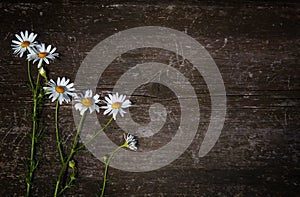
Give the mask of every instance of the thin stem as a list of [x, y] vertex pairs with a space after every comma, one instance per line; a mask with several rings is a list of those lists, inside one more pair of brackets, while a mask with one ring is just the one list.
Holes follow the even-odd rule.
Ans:
[[127, 146], [127, 142], [124, 143], [124, 144], [118, 147], [112, 152], [107, 161], [105, 161], [105, 169], [103, 179], [104, 179], [103, 182], [101, 193], [101, 197], [105, 196], [104, 195], [106, 185], [107, 179], [108, 168], [112, 158], [113, 158], [114, 154], [122, 148]]
[[34, 88], [31, 75], [30, 61], [28, 59], [27, 66], [27, 72], [30, 85], [32, 91], [33, 93]]
[[70, 177], [71, 177], [71, 178], [64, 188], [59, 192], [58, 196], [62, 194], [64, 191], [72, 186], [72, 182], [75, 180], [75, 170], [76, 169], [72, 168], [72, 173]]
[[56, 185], [55, 189], [54, 196], [55, 197], [63, 193], [63, 191], [67, 189], [69, 186], [69, 184], [67, 184], [59, 193], [59, 186], [61, 182], [62, 177], [70, 161], [74, 155], [77, 151], [75, 148], [76, 148], [78, 141], [78, 137], [82, 127], [83, 123], [83, 121], [85, 118], [86, 113], [84, 113], [83, 116], [82, 116], [76, 132], [72, 146], [70, 153], [65, 161], [62, 161], [62, 168], [60, 170], [59, 174], [57, 178]]
[[65, 161], [62, 165], [62, 169], [61, 167], [59, 174], [57, 178], [55, 190], [54, 195], [54, 197], [58, 196], [58, 192], [59, 186], [61, 182], [61, 179], [67, 167], [68, 163], [71, 159], [73, 156], [74, 152], [71, 151], [70, 154], [67, 159], [66, 162]]
[[76, 148], [78, 141], [78, 137], [80, 132], [82, 128], [83, 122], [85, 118], [86, 114], [86, 112], [84, 112], [84, 114], [82, 116], [77, 129], [74, 139], [72, 147], [72, 149], [75, 153], [76, 152]]
[[103, 127], [90, 138], [87, 142], [80, 146], [77, 150], [80, 150], [81, 149], [93, 141], [95, 137], [96, 137], [103, 131], [108, 127], [113, 120], [113, 116], [106, 124], [107, 125], [103, 125], [105, 126]]
[[59, 101], [58, 98], [56, 104], [55, 119], [56, 134], [56, 138], [58, 150], [60, 158], [61, 163], [64, 164], [64, 160], [63, 153], [61, 146], [61, 143], [59, 133], [58, 115], [59, 107]]
[[37, 77], [36, 81], [36, 85], [35, 92], [36, 96], [39, 95], [37, 94], [39, 89], [38, 90], [39, 87], [40, 75], [39, 71]]
[[33, 176], [35, 170], [37, 166], [37, 164], [35, 160], [35, 148], [36, 140], [37, 122], [38, 121], [37, 118], [38, 110], [37, 110], [39, 103], [38, 95], [39, 85], [39, 75], [38, 73], [36, 84], [34, 89], [33, 83], [31, 78], [30, 69], [30, 65], [28, 60], [28, 75], [32, 92], [33, 94], [33, 100], [34, 104], [33, 109], [33, 117], [32, 115], [33, 120], [31, 141], [31, 145], [29, 173], [29, 177], [27, 177], [27, 181], [26, 195], [27, 197], [30, 196], [31, 189]]
[[34, 101], [33, 118], [33, 125], [32, 129], [31, 144], [30, 162], [29, 171], [29, 179], [27, 181], [27, 188], [26, 195], [27, 197], [30, 196], [30, 192], [32, 183], [33, 174], [36, 166], [35, 163], [35, 139], [37, 122], [36, 118], [37, 106], [37, 100], [35, 96], [34, 97]]

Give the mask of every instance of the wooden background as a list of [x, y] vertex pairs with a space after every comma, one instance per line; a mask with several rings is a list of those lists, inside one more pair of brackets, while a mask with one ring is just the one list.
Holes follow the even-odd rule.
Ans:
[[[124, 3], [120, 1], [66, 1], [60, 2], [48, 2], [28, 1], [28, 3], [0, 2], [0, 40], [0, 88], [1, 92], [0, 107], [0, 141], [0, 196], [23, 196], [25, 192], [24, 174], [26, 160], [29, 156], [31, 120], [30, 116], [32, 103], [27, 80], [25, 59], [14, 57], [10, 45], [15, 33], [25, 30], [33, 31], [39, 34], [38, 40], [54, 45], [62, 56], [47, 67], [50, 72], [49, 77], [66, 76], [74, 80], [77, 70], [89, 51], [102, 40], [119, 31], [141, 26], [163, 26], [185, 32], [204, 46], [214, 59], [223, 77], [227, 95], [227, 114], [225, 124], [220, 137], [213, 149], [203, 159], [197, 156], [202, 141], [209, 122], [210, 110], [210, 100], [206, 84], [199, 73], [190, 70], [188, 65], [182, 69], [175, 65], [190, 80], [199, 98], [201, 118], [198, 132], [192, 144], [181, 157], [167, 166], [155, 171], [140, 173], [130, 173], [111, 168], [107, 190], [108, 196], [296, 196], [300, 194], [299, 147], [300, 143], [299, 128], [299, 10], [299, 3], [292, 1], [261, 2], [257, 1], [235, 2], [212, 2], [188, 1], [184, 3], [179, 1], [154, 1], [150, 3], [143, 1], [131, 1]], [[149, 122], [148, 111], [150, 105], [155, 102], [159, 102], [167, 107], [170, 115], [165, 127], [156, 135], [151, 138], [140, 139], [140, 151], [152, 150], [166, 143], [171, 139], [178, 124], [180, 113], [176, 99], [170, 102], [170, 96], [174, 97], [167, 87], [156, 84], [148, 84], [137, 89], [131, 98], [136, 104], [130, 111], [135, 121], [145, 124]], [[59, 166], [55, 141], [54, 120], [54, 104], [46, 101], [44, 110], [46, 131], [41, 142], [37, 156], [40, 161], [40, 166], [36, 172], [35, 185], [33, 189], [33, 196], [51, 196]], [[116, 59], [106, 71], [97, 88], [98, 93], [102, 96], [111, 91], [118, 78], [131, 66], [141, 62], [157, 61], [167, 63], [174, 58], [174, 54], [159, 50], [148, 49], [127, 53]], [[65, 196], [95, 196], [102, 183], [103, 164], [86, 150], [76, 155], [79, 173], [75, 186], [67, 192]], [[61, 119], [63, 138], [67, 147], [75, 129], [72, 114], [71, 105], [66, 105], [62, 108]], [[114, 142], [120, 143], [122, 133], [115, 122], [111, 127], [109, 135]], [[104, 123], [107, 118], [99, 114], [99, 121]]]

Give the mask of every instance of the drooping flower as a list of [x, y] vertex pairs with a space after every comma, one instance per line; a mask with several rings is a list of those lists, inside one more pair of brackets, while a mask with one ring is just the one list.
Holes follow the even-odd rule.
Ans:
[[75, 92], [75, 88], [73, 88], [74, 84], [73, 83], [69, 83], [70, 81], [70, 79], [66, 79], [64, 76], [61, 80], [59, 76], [56, 82], [51, 79], [48, 83], [48, 86], [50, 87], [44, 87], [44, 90], [48, 91], [46, 93], [46, 94], [50, 94], [49, 98], [52, 98], [52, 102], [53, 102], [57, 99], [59, 100], [60, 106], [64, 100], [67, 104], [71, 100], [69, 96], [73, 97], [74, 96], [75, 96], [74, 90]]
[[137, 150], [137, 141], [136, 137], [130, 134], [127, 134], [127, 137], [124, 133], [124, 137], [125, 141], [124, 145], [128, 148], [135, 151]]
[[101, 106], [102, 109], [107, 109], [104, 111], [104, 115], [108, 114], [110, 115], [112, 114], [115, 121], [118, 113], [123, 117], [125, 112], [123, 109], [127, 108], [131, 106], [131, 102], [129, 100], [125, 100], [126, 96], [121, 94], [120, 96], [117, 92], [116, 94], [109, 94], [109, 95], [105, 97], [105, 103], [108, 105], [104, 106]]
[[51, 45], [48, 45], [47, 48], [44, 43], [37, 45], [36, 44], [35, 50], [31, 50], [30, 52], [31, 53], [27, 55], [27, 59], [31, 61], [32, 59], [34, 64], [37, 60], [38, 62], [38, 68], [40, 68], [42, 64], [43, 60], [46, 64], [49, 64], [49, 60], [48, 59], [52, 60], [59, 56], [59, 54], [54, 52], [56, 51], [56, 50], [55, 46], [53, 49]]
[[77, 102], [74, 106], [76, 110], [78, 110], [80, 111], [80, 115], [83, 115], [85, 111], [89, 109], [90, 113], [94, 112], [96, 110], [98, 113], [99, 111], [100, 107], [96, 104], [100, 102], [99, 97], [101, 97], [97, 94], [96, 94], [93, 96], [92, 90], [88, 89], [90, 90], [86, 90], [85, 94], [79, 93], [75, 98], [75, 102]]
[[36, 42], [35, 39], [37, 36], [38, 35], [34, 33], [30, 33], [30, 35], [26, 29], [25, 33], [24, 34], [21, 30], [20, 35], [16, 34], [15, 35], [18, 40], [12, 40], [12, 43], [14, 44], [11, 45], [13, 50], [14, 50], [14, 54], [16, 54], [20, 56], [18, 57], [22, 57], [25, 51], [28, 50], [28, 52], [31, 52], [34, 47], [36, 46]]

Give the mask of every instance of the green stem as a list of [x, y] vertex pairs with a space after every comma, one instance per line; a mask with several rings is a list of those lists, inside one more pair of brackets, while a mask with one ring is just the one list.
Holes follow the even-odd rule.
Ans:
[[79, 150], [81, 149], [93, 141], [95, 137], [96, 137], [109, 126], [112, 121], [113, 121], [113, 117], [103, 126], [105, 127], [103, 127], [98, 131], [85, 143], [78, 148], [76, 149]]
[[33, 92], [33, 100], [34, 104], [33, 109], [33, 117], [32, 115], [33, 120], [31, 141], [31, 145], [29, 173], [29, 178], [28, 176], [26, 182], [27, 186], [26, 191], [26, 196], [29, 197], [30, 195], [32, 183], [33, 175], [35, 170], [37, 166], [37, 164], [35, 160], [35, 147], [36, 141], [37, 121], [38, 121], [37, 118], [38, 110], [37, 110], [39, 103], [38, 97], [39, 85], [39, 74], [38, 74], [36, 83], [35, 88], [34, 90], [34, 88], [31, 77], [30, 70], [30, 65], [28, 60], [28, 75], [32, 92]]
[[112, 158], [113, 158], [114, 154], [122, 148], [127, 146], [127, 142], [124, 143], [124, 144], [118, 147], [112, 152], [107, 161], [105, 161], [105, 169], [103, 179], [104, 179], [103, 182], [101, 193], [101, 197], [105, 196], [104, 195], [106, 185], [107, 179], [108, 168]]
[[75, 170], [76, 169], [72, 168], [72, 173], [70, 177], [71, 177], [69, 181], [63, 189], [59, 192], [58, 196], [59, 196], [66, 190], [71, 187], [73, 182], [75, 179]]
[[40, 77], [40, 73], [38, 72], [36, 83], [36, 85], [35, 92], [37, 96], [38, 94], [37, 95], [38, 92], [39, 85]]
[[28, 77], [30, 84], [30, 86], [33, 93], [34, 88], [31, 75], [30, 61], [28, 59], [27, 66], [27, 71]]
[[85, 118], [86, 114], [86, 113], [85, 111], [81, 118], [76, 132], [73, 143], [72, 148], [72, 150], [76, 152], [76, 148], [78, 141], [78, 137], [80, 132], [82, 128], [83, 122]]
[[59, 105], [59, 99], [57, 99], [56, 105], [55, 116], [55, 120], [56, 136], [57, 146], [58, 150], [61, 163], [64, 164], [64, 159], [62, 150], [60, 138], [59, 133], [58, 117]]
[[58, 196], [58, 194], [61, 194], [57, 191], [59, 190], [59, 186], [61, 182], [62, 177], [68, 165], [68, 163], [71, 159], [73, 156], [75, 152], [73, 152], [72, 149], [67, 159], [63, 164], [61, 169], [60, 170], [56, 183], [55, 191], [54, 193], [54, 197]]
[[59, 174], [57, 178], [56, 185], [55, 189], [54, 196], [55, 197], [61, 194], [62, 194], [62, 192], [68, 188], [69, 184], [67, 184], [59, 193], [59, 188], [61, 181], [63, 175], [70, 161], [74, 155], [77, 151], [76, 148], [78, 141], [78, 137], [82, 127], [84, 118], [85, 118], [86, 113], [84, 113], [83, 116], [82, 116], [76, 132], [73, 143], [71, 150], [69, 155], [65, 161], [63, 159], [62, 164], [62, 168], [60, 170]]
[[36, 166], [35, 163], [35, 142], [36, 128], [37, 124], [36, 120], [37, 102], [36, 98], [34, 98], [34, 102], [33, 117], [33, 125], [32, 129], [31, 144], [30, 162], [29, 171], [29, 177], [27, 181], [27, 188], [26, 195], [27, 197], [31, 195], [30, 194], [32, 183], [33, 174]]

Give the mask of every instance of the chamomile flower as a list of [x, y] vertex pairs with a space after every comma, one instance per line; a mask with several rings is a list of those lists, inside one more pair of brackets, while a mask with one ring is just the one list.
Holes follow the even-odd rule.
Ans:
[[126, 96], [121, 94], [120, 96], [117, 92], [116, 94], [109, 94], [109, 95], [105, 97], [105, 103], [108, 105], [104, 106], [101, 106], [102, 109], [107, 109], [104, 111], [104, 115], [108, 114], [110, 115], [112, 114], [115, 121], [118, 113], [123, 117], [126, 112], [123, 109], [127, 108], [131, 106], [131, 102], [129, 100], [125, 100]]
[[69, 96], [73, 97], [75, 94], [74, 95], [75, 88], [73, 88], [74, 84], [73, 83], [69, 83], [70, 81], [70, 79], [66, 79], [64, 76], [61, 80], [59, 76], [56, 82], [51, 79], [48, 83], [48, 86], [50, 87], [44, 87], [44, 90], [48, 91], [46, 93], [46, 94], [50, 94], [49, 98], [52, 98], [52, 102], [54, 102], [57, 98], [60, 104], [60, 105], [65, 101], [66, 103], [70, 102], [70, 98]]
[[34, 33], [30, 33], [30, 35], [26, 29], [25, 33], [24, 34], [21, 30], [20, 35], [16, 34], [15, 35], [18, 40], [12, 40], [12, 43], [14, 44], [11, 45], [13, 50], [14, 50], [14, 54], [16, 54], [20, 56], [18, 57], [22, 57], [25, 51], [27, 50], [30, 52], [36, 45], [36, 41], [34, 41], [37, 36], [38, 35]]
[[91, 91], [90, 89], [86, 91], [84, 95], [80, 93], [75, 97], [75, 102], [77, 102], [74, 106], [76, 110], [78, 110], [80, 111], [80, 115], [83, 115], [86, 110], [87, 112], [88, 108], [90, 112], [91, 113], [95, 111], [99, 112], [100, 107], [96, 104], [100, 101], [99, 98], [100, 96], [97, 94], [96, 93], [93, 97], [92, 89]]
[[136, 137], [130, 134], [127, 134], [127, 137], [124, 133], [124, 137], [125, 141], [124, 145], [128, 148], [135, 151], [137, 150], [137, 141]]
[[43, 60], [46, 64], [49, 64], [49, 60], [48, 59], [52, 60], [59, 56], [59, 54], [54, 52], [56, 51], [56, 50], [55, 46], [53, 49], [51, 45], [48, 45], [47, 48], [44, 43], [37, 45], [36, 44], [35, 50], [31, 50], [30, 52], [31, 53], [27, 55], [27, 59], [31, 61], [32, 59], [34, 64], [37, 60], [38, 62], [38, 68], [40, 68], [42, 64]]

